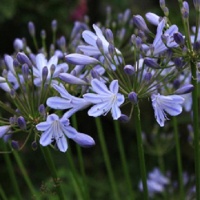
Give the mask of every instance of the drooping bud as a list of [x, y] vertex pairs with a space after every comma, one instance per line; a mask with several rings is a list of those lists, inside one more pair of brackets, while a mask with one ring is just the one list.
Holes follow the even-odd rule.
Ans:
[[147, 82], [149, 82], [151, 80], [152, 76], [151, 72], [146, 72], [144, 76], [144, 80]]
[[123, 16], [123, 23], [126, 23], [130, 17], [131, 13], [131, 10], [130, 9], [126, 9]]
[[182, 67], [184, 64], [183, 60], [180, 58], [174, 58], [174, 60], [173, 60], [175, 65], [177, 68], [178, 69], [182, 68]]
[[108, 47], [108, 51], [111, 56], [114, 56], [115, 52], [115, 48], [113, 44], [109, 44]]
[[104, 52], [103, 44], [100, 38], [97, 38], [96, 43], [96, 44], [98, 48], [101, 53], [105, 53]]
[[40, 34], [40, 35], [42, 39], [46, 39], [46, 31], [44, 30], [42, 30]]
[[124, 72], [128, 75], [133, 75], [135, 72], [135, 68], [131, 65], [125, 65], [124, 70]]
[[85, 55], [74, 53], [70, 54], [67, 54], [69, 55], [65, 56], [67, 62], [71, 64], [80, 65], [96, 64], [100, 62], [96, 59], [92, 57]]
[[46, 110], [44, 104], [41, 104], [38, 109], [38, 110], [41, 115], [41, 116], [45, 116], [46, 114]]
[[155, 60], [150, 58], [146, 58], [145, 60], [144, 58], [144, 64], [151, 68], [156, 69], [161, 69], [161, 66], [156, 62], [155, 61]]
[[142, 16], [138, 15], [134, 15], [133, 18], [133, 22], [137, 27], [138, 29], [144, 31], [145, 32], [149, 32], [149, 30], [147, 26], [145, 21], [144, 20]]
[[149, 12], [147, 14], [146, 12], [146, 16], [145, 14], [147, 20], [152, 24], [157, 26], [158, 25], [160, 21], [160, 17], [157, 15], [153, 13]]
[[183, 86], [175, 91], [174, 94], [180, 95], [185, 94], [192, 92], [192, 91], [194, 88], [195, 87], [191, 84], [187, 84]]
[[17, 56], [17, 60], [22, 64], [26, 64], [25, 63], [29, 66], [33, 65], [32, 64], [30, 60], [26, 55], [27, 54], [21, 53], [23, 52], [18, 52], [16, 58]]
[[35, 35], [35, 27], [34, 23], [30, 21], [28, 24], [28, 29], [31, 36], [34, 37]]
[[70, 74], [66, 73], [60, 73], [59, 78], [65, 82], [67, 83], [81, 85], [87, 85], [88, 83], [81, 79]]
[[135, 92], [131, 92], [128, 94], [128, 98], [130, 101], [131, 102], [135, 104], [137, 104], [138, 100], [137, 95]]
[[185, 42], [183, 35], [179, 32], [175, 33], [174, 32], [173, 38], [174, 36], [174, 41], [181, 46], [182, 46], [186, 43]]
[[24, 118], [25, 117], [19, 116], [21, 117], [18, 117], [17, 121], [18, 127], [19, 125], [20, 129], [25, 130], [26, 128], [26, 122]]
[[12, 140], [11, 143], [12, 148], [16, 150], [19, 150], [20, 149], [18, 141]]
[[200, 41], [196, 41], [195, 43], [194, 41], [193, 48], [196, 53], [200, 53]]
[[123, 114], [121, 114], [121, 116], [117, 119], [121, 122], [123, 123], [127, 123], [131, 120], [130, 119], [127, 115]]
[[33, 150], [35, 150], [33, 151], [37, 150], [38, 146], [37, 142], [35, 141], [33, 141], [31, 145]]
[[94, 142], [93, 138], [88, 135], [81, 133], [77, 133], [75, 137], [72, 138], [72, 140], [73, 140], [78, 144], [83, 147], [87, 147], [85, 148], [91, 147], [95, 145], [95, 140]]

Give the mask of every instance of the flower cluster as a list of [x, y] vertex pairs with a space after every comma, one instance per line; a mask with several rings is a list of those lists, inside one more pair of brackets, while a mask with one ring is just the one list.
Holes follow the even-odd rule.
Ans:
[[[35, 37], [35, 27], [31, 21], [28, 25], [29, 31], [34, 40], [37, 53], [33, 53], [28, 45], [22, 40], [18, 38], [14, 42], [15, 51], [13, 55], [5, 55], [0, 80], [0, 87], [5, 95], [10, 101], [10, 106], [1, 99], [0, 106], [10, 113], [10, 120], [1, 119], [2, 125], [0, 129], [0, 137], [8, 136], [14, 137], [21, 130], [27, 133], [27, 139], [32, 138], [34, 142], [40, 141], [41, 146], [52, 145], [64, 153], [68, 147], [66, 137], [71, 139], [80, 145], [88, 147], [95, 144], [94, 140], [89, 135], [77, 132], [70, 124], [70, 117], [80, 110], [87, 109], [88, 115], [93, 117], [104, 116], [111, 112], [113, 120], [130, 120], [135, 107], [139, 107], [143, 99], [147, 99], [152, 105], [157, 123], [163, 127], [170, 116], [178, 116], [185, 107], [186, 112], [191, 110], [191, 92], [193, 88], [191, 82], [190, 61], [196, 64], [199, 62], [199, 31], [195, 30], [196, 34], [190, 36], [181, 34], [177, 25], [170, 23], [165, 3], [161, 0], [160, 5], [164, 12], [163, 17], [150, 12], [146, 14], [146, 20], [140, 15], [131, 16], [131, 11], [127, 10], [120, 16], [117, 27], [114, 32], [106, 27], [112, 23], [108, 20], [106, 26], [94, 24], [92, 31], [85, 22], [76, 22], [72, 31], [69, 46], [66, 46], [65, 37], [53, 41], [48, 52], [45, 45], [39, 49]], [[187, 20], [189, 11], [185, 1], [182, 6], [183, 18]], [[129, 113], [124, 114], [122, 108], [124, 104], [129, 104], [131, 108]], [[146, 21], [156, 27], [156, 31], [152, 32], [148, 27]], [[53, 35], [56, 31], [57, 24], [55, 19], [52, 24]], [[42, 38], [45, 42], [45, 34], [43, 33]], [[194, 2], [196, 7], [198, 3]]]

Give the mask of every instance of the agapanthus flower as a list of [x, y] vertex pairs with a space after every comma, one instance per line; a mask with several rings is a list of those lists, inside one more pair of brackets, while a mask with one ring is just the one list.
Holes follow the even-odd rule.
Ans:
[[8, 133], [11, 127], [10, 125], [3, 125], [5, 126], [0, 126], [0, 138], [1, 138], [7, 133]]
[[182, 105], [184, 102], [184, 98], [178, 95], [170, 95], [166, 96], [158, 94], [153, 94], [151, 97], [153, 107], [156, 120], [161, 127], [165, 126], [164, 125], [165, 120], [167, 120], [167, 114], [172, 115], [170, 116], [175, 116], [179, 115], [182, 111]]
[[65, 117], [59, 118], [56, 114], [52, 114], [47, 117], [47, 120], [36, 125], [37, 130], [42, 132], [40, 139], [40, 143], [42, 146], [46, 146], [52, 144], [55, 140], [57, 148], [62, 152], [66, 152], [68, 148], [68, 145], [66, 137], [71, 139], [73, 140], [81, 146], [85, 147], [89, 147], [94, 145], [95, 143], [93, 139], [93, 138], [86, 134], [77, 132], [74, 128], [70, 126], [69, 119]]
[[[155, 38], [153, 42], [152, 46], [154, 50], [153, 51], [153, 55], [157, 55], [167, 50], [168, 48], [177, 47], [178, 45], [174, 40], [173, 35], [178, 32], [178, 27], [175, 25], [171, 25], [163, 34], [163, 30], [164, 28], [166, 23], [165, 19], [162, 19], [160, 23], [158, 24], [157, 31]], [[165, 42], [163, 42], [163, 37], [165, 37]]]
[[105, 115], [110, 111], [111, 111], [113, 119], [116, 120], [121, 116], [121, 111], [119, 107], [123, 104], [124, 100], [124, 96], [122, 94], [118, 93], [119, 89], [118, 81], [116, 80], [114, 80], [110, 83], [109, 90], [105, 84], [97, 79], [93, 79], [91, 82], [92, 90], [96, 93], [88, 93], [83, 95], [84, 99], [89, 102], [90, 102], [94, 105], [89, 109], [88, 114], [90, 116], [96, 117], [101, 115]]
[[61, 83], [60, 85], [53, 84], [53, 88], [58, 91], [61, 97], [57, 96], [48, 98], [47, 101], [47, 105], [52, 108], [55, 109], [64, 110], [68, 110], [65, 114], [65, 116], [69, 118], [72, 115], [76, 112], [85, 108], [86, 108], [91, 105], [91, 103], [82, 98], [76, 97], [68, 93], [68, 92]]
[[[101, 29], [97, 26], [98, 25], [93, 24], [93, 28], [95, 31], [95, 33], [94, 33], [91, 31], [87, 30], [83, 31], [82, 36], [86, 43], [90, 45], [80, 45], [78, 46], [79, 50], [83, 52], [85, 55], [92, 56], [97, 56], [102, 54], [97, 45], [97, 39], [99, 39], [102, 43], [102, 47], [104, 54], [108, 54], [109, 53], [108, 49], [109, 43], [104, 36]], [[121, 53], [117, 48], [116, 51], [118, 54], [122, 54]]]
[[[51, 57], [49, 61], [47, 61], [44, 55], [45, 54], [39, 53], [41, 54], [37, 54], [35, 58], [35, 65], [33, 68], [33, 74], [35, 78], [34, 80], [34, 84], [37, 86], [39, 86], [43, 83], [41, 82], [44, 81], [47, 83], [50, 81], [51, 77], [54, 78], [58, 77], [59, 73], [62, 72], [66, 72], [68, 69], [68, 65], [65, 63], [58, 64], [58, 57], [55, 55]], [[47, 70], [47, 75], [44, 80], [43, 71], [46, 66]], [[52, 69], [52, 66], [56, 67], [54, 68], [56, 69]], [[55, 83], [55, 81], [52, 81], [52, 83]], [[52, 73], [53, 70], [53, 75]]]

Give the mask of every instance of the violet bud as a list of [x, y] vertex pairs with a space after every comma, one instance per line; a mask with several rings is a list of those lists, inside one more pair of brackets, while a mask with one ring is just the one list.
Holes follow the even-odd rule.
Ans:
[[30, 60], [26, 55], [27, 54], [21, 53], [23, 52], [18, 52], [16, 58], [17, 56], [17, 60], [20, 62], [18, 63], [25, 64], [25, 63], [29, 65], [27, 66], [32, 66], [32, 64]]
[[59, 78], [65, 82], [67, 83], [81, 85], [87, 85], [88, 83], [83, 80], [80, 78], [79, 78], [67, 73], [60, 73]]
[[11, 147], [16, 150], [19, 150], [20, 149], [18, 141], [12, 140], [11, 143]]
[[173, 81], [173, 86], [175, 89], [179, 88], [181, 83], [180, 84], [180, 80], [176, 79]]
[[150, 58], [146, 58], [145, 60], [144, 58], [144, 64], [151, 68], [156, 69], [161, 69], [160, 65], [156, 62], [155, 61], [155, 60]]
[[125, 65], [124, 70], [124, 72], [128, 75], [133, 75], [135, 72], [135, 68], [131, 65]]
[[160, 5], [160, 6], [162, 9], [166, 6], [165, 1], [166, 0], [161, 0], [159, 1]]
[[113, 34], [111, 30], [110, 29], [106, 29], [105, 34], [106, 38], [109, 43], [113, 43]]
[[151, 72], [147, 72], [146, 74], [145, 72], [144, 79], [147, 83], [148, 82], [151, 80], [152, 76]]
[[100, 52], [103, 53], [104, 51], [103, 44], [100, 38], [97, 38], [96, 43], [97, 46]]
[[95, 145], [95, 140], [94, 142], [93, 138], [88, 135], [81, 133], [77, 133], [75, 137], [71, 138], [73, 140], [78, 144], [83, 147], [91, 147]]
[[10, 91], [10, 95], [13, 100], [16, 96], [16, 93], [14, 89], [11, 89]]
[[41, 104], [38, 109], [38, 110], [41, 115], [41, 116], [45, 116], [46, 114], [46, 110], [44, 104]]
[[42, 80], [45, 82], [47, 78], [48, 74], [48, 69], [45, 65], [45, 67], [43, 67], [42, 72]]
[[16, 122], [16, 118], [14, 117], [10, 117], [9, 120], [10, 125], [14, 125]]
[[40, 34], [41, 38], [44, 39], [46, 38], [46, 31], [44, 30], [42, 30]]
[[165, 15], [165, 16], [169, 16], [169, 11], [168, 7], [164, 7], [163, 10], [163, 11]]
[[157, 26], [158, 25], [160, 21], [160, 17], [157, 15], [153, 13], [149, 12], [148, 13], [147, 12], [145, 16], [148, 21], [152, 24]]
[[64, 36], [61, 36], [59, 40], [58, 39], [58, 44], [62, 50], [63, 47], [64, 49], [66, 45], [66, 40]]
[[25, 130], [26, 128], [26, 122], [24, 118], [25, 117], [19, 116], [21, 117], [18, 117], [17, 121], [18, 127], [19, 125], [20, 129]]
[[29, 72], [29, 67], [26, 63], [22, 65], [22, 74], [24, 79], [27, 80], [28, 80]]
[[30, 21], [28, 24], [28, 29], [31, 36], [34, 37], [35, 35], [35, 27], [34, 23]]
[[138, 29], [144, 31], [145, 32], [149, 32], [149, 30], [147, 26], [145, 21], [142, 16], [138, 15], [134, 15], [133, 18], [133, 22], [137, 27]]
[[125, 36], [126, 33], [126, 29], [125, 28], [121, 28], [121, 29], [117, 34], [117, 36], [119, 40], [123, 40]]
[[35, 141], [33, 141], [31, 145], [33, 150], [35, 150], [33, 151], [37, 150], [38, 146], [37, 142]]
[[131, 120], [130, 119], [127, 115], [123, 114], [121, 114], [121, 116], [117, 119], [121, 122], [123, 123], [127, 123]]
[[180, 58], [174, 58], [174, 60], [173, 60], [175, 65], [178, 69], [182, 68], [182, 67], [184, 64], [183, 60]]
[[99, 76], [99, 72], [98, 74], [97, 70], [93, 69], [91, 70], [91, 74], [93, 78], [97, 78], [98, 80]]
[[51, 23], [51, 27], [53, 32], [55, 32], [57, 29], [57, 20], [54, 19]]
[[18, 38], [16, 38], [13, 43], [13, 46], [16, 51], [19, 51], [23, 49], [24, 45], [22, 40]]
[[181, 10], [183, 18], [186, 19], [188, 19], [189, 15], [189, 5], [185, 0], [183, 3], [183, 6]]
[[123, 23], [126, 23], [130, 17], [131, 13], [131, 10], [130, 9], [126, 9], [123, 16]]
[[114, 56], [115, 52], [115, 48], [113, 44], [109, 44], [108, 47], [108, 51], [111, 56]]
[[139, 50], [142, 44], [142, 39], [140, 37], [136, 37], [135, 43], [136, 41], [136, 46]]
[[17, 59], [14, 59], [13, 62], [14, 67], [19, 67], [20, 65], [20, 64]]
[[196, 41], [195, 43], [194, 41], [193, 48], [196, 53], [200, 53], [200, 41]]
[[186, 43], [185, 42], [183, 35], [179, 32], [175, 33], [174, 32], [173, 38], [174, 36], [174, 41], [181, 46], [182, 46]]
[[200, 11], [200, 0], [193, 0], [193, 2], [194, 6], [197, 11]]
[[131, 92], [128, 94], [128, 98], [130, 101], [131, 102], [135, 104], [137, 104], [138, 100], [137, 95], [135, 92]]
[[175, 91], [174, 94], [180, 95], [185, 94], [192, 92], [192, 91], [194, 88], [195, 87], [191, 84], [187, 84], [183, 86]]

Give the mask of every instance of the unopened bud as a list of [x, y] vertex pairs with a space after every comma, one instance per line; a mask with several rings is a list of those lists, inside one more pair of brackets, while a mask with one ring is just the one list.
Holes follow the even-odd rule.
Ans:
[[121, 114], [121, 116], [117, 119], [121, 122], [123, 123], [127, 123], [131, 120], [130, 119], [127, 115], [123, 114]]
[[147, 26], [145, 21], [144, 20], [142, 16], [138, 15], [134, 15], [133, 18], [133, 22], [137, 27], [138, 29], [144, 31], [145, 32], [149, 32], [149, 30]]
[[135, 92], [130, 92], [128, 95], [129, 100], [134, 103], [137, 104], [138, 100], [137, 95]]
[[128, 75], [133, 75], [135, 72], [135, 68], [131, 65], [125, 65], [124, 70], [124, 72]]
[[26, 122], [24, 118], [25, 117], [19, 116], [21, 117], [18, 117], [17, 121], [18, 127], [19, 125], [20, 129], [25, 130], [26, 128]]
[[174, 93], [178, 95], [186, 94], [192, 92], [192, 91], [194, 88], [195, 87], [191, 84], [186, 84], [188, 85], [185, 85], [175, 91]]
[[25, 63], [29, 66], [33, 65], [32, 64], [30, 60], [26, 55], [27, 54], [21, 53], [23, 52], [18, 52], [16, 58], [17, 56], [17, 60], [22, 64], [26, 64]]
[[31, 36], [34, 37], [35, 35], [35, 26], [33, 22], [29, 22], [28, 25], [28, 29]]
[[16, 150], [19, 150], [20, 146], [19, 148], [19, 144], [18, 141], [12, 140], [11, 143], [12, 148]]

